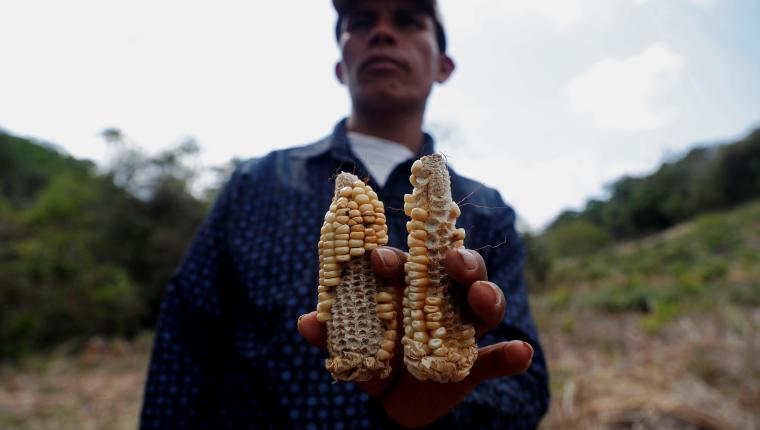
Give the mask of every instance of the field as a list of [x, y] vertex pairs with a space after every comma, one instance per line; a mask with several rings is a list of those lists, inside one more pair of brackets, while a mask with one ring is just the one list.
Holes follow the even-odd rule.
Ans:
[[0, 429], [94, 429], [136, 429], [150, 347], [150, 336], [144, 336], [132, 342], [91, 339], [82, 351], [73, 353], [64, 346], [49, 356], [28, 359], [21, 368], [6, 366], [0, 369]]
[[535, 315], [542, 332], [552, 371], [553, 409], [544, 424], [545, 428], [636, 428], [739, 429], [756, 428], [760, 423], [760, 336], [760, 206], [753, 203], [728, 212], [708, 214], [643, 240], [617, 245], [586, 256], [559, 260], [552, 272], [548, 288], [533, 296]]
[[[542, 424], [542, 429], [751, 429], [760, 427], [760, 305], [760, 205], [753, 204], [726, 213], [706, 215], [652, 237], [603, 250], [586, 256], [557, 260], [547, 285], [533, 293], [533, 308], [551, 368], [553, 398], [550, 412]], [[30, 357], [20, 366], [0, 367], [0, 429], [130, 429], [136, 426], [150, 345], [149, 334], [132, 341], [90, 339], [85, 348], [74, 351], [64, 345], [51, 355]]]

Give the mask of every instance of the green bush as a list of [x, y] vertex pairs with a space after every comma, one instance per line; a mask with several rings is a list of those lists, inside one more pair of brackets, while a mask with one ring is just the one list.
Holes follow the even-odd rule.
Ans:
[[541, 237], [529, 233], [523, 234], [527, 252], [525, 266], [525, 273], [527, 282], [529, 286], [535, 289], [540, 289], [544, 287], [551, 273], [553, 266], [553, 258], [548, 247], [545, 242]]
[[651, 313], [642, 319], [641, 324], [644, 329], [650, 332], [655, 332], [660, 330], [665, 325], [681, 313], [683, 306], [679, 302], [665, 301], [655, 302], [653, 310]]
[[114, 165], [107, 174], [97, 174], [90, 163], [72, 159], [50, 148], [0, 134], [0, 360], [19, 358], [30, 352], [51, 347], [61, 342], [97, 335], [129, 336], [155, 324], [161, 294], [167, 281], [175, 269], [204, 213], [207, 203], [190, 194], [188, 182], [192, 172], [180, 164], [182, 157], [195, 149], [186, 145], [175, 151], [168, 151], [154, 158], [132, 151], [129, 166]]
[[752, 281], [743, 282], [732, 285], [729, 290], [729, 300], [733, 303], [738, 305], [751, 307], [756, 306], [760, 306], [760, 279], [756, 279]]
[[651, 286], [639, 281], [632, 281], [622, 284], [609, 286], [591, 291], [585, 294], [584, 301], [589, 305], [594, 308], [610, 312], [616, 312], [633, 311], [646, 313], [652, 310], [658, 294], [656, 290]]
[[647, 176], [639, 177], [624, 176], [608, 186], [609, 198], [604, 201], [595, 199], [589, 200], [583, 211], [568, 211], [559, 216], [550, 227], [550, 231], [565, 225], [583, 221], [594, 224], [617, 239], [633, 239], [661, 231], [698, 215], [739, 205], [760, 197], [760, 129], [740, 141], [721, 145], [694, 148], [678, 159], [664, 163], [656, 172]]
[[723, 258], [715, 256], [717, 257], [709, 258], [701, 263], [698, 267], [698, 275], [700, 279], [707, 282], [720, 280], [723, 279], [728, 272], [729, 268], [729, 262]]
[[42, 235], [17, 241], [0, 264], [0, 273], [11, 276], [0, 279], [0, 357], [17, 358], [65, 339], [85, 338], [97, 334], [128, 336], [138, 331], [143, 308], [139, 295], [123, 269], [116, 266], [99, 263], [84, 241], [78, 240], [80, 236], [59, 232]]
[[550, 249], [559, 256], [569, 256], [586, 255], [596, 252], [612, 243], [612, 239], [610, 235], [600, 227], [588, 221], [576, 220], [558, 225], [548, 230], [544, 236]]
[[724, 215], [718, 214], [710, 214], [699, 217], [696, 221], [696, 229], [694, 233], [696, 237], [710, 253], [715, 254], [729, 255], [734, 250], [738, 247], [742, 240], [738, 230]]
[[552, 309], [564, 309], [568, 308], [571, 304], [573, 300], [575, 293], [570, 289], [565, 287], [561, 287], [551, 291], [551, 292], [547, 294], [545, 299], [548, 306]]

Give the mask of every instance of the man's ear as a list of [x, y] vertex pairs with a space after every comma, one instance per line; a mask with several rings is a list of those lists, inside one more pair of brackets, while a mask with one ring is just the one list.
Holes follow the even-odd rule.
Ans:
[[439, 83], [444, 83], [451, 75], [455, 69], [455, 64], [453, 60], [447, 55], [442, 53], [439, 58], [439, 62], [438, 75], [435, 81]]
[[335, 66], [335, 74], [336, 78], [340, 83], [344, 85], [346, 84], [346, 80], [344, 76], [342, 62], [337, 62]]

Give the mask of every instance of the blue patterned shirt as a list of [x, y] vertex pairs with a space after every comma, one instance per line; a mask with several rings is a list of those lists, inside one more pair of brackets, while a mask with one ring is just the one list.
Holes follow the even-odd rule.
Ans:
[[[141, 419], [141, 429], [197, 428], [214, 429], [277, 428], [320, 429], [398, 428], [383, 412], [382, 405], [349, 382], [334, 383], [323, 365], [327, 353], [308, 344], [296, 330], [297, 317], [315, 309], [318, 272], [317, 244], [322, 220], [332, 198], [334, 175], [341, 171], [355, 172], [360, 177], [369, 177], [366, 167], [351, 153], [344, 121], [339, 122], [331, 136], [310, 145], [272, 152], [265, 157], [248, 161], [235, 171], [199, 230], [183, 262], [168, 285], [161, 308], [149, 370]], [[457, 408], [434, 423], [430, 428], [535, 428], [548, 406], [547, 367], [529, 309], [523, 276], [524, 244], [514, 229], [515, 212], [504, 204], [498, 192], [451, 172], [452, 194], [463, 210], [457, 225], [467, 229], [466, 247], [479, 250], [486, 261], [490, 279], [503, 289], [508, 302], [507, 313], [501, 324], [477, 342], [482, 346], [505, 340], [520, 339], [531, 343], [536, 353], [526, 374], [486, 381], [478, 386]], [[370, 178], [370, 183], [386, 206], [389, 244], [407, 250], [403, 195], [412, 191], [408, 181], [412, 159], [395, 167], [383, 188]], [[428, 134], [417, 157], [433, 153], [433, 139]]]

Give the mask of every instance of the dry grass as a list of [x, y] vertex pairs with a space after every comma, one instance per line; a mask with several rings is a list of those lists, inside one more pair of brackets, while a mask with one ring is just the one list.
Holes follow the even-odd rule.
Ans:
[[99, 339], [92, 339], [80, 354], [74, 355], [56, 353], [51, 357], [30, 359], [20, 367], [0, 367], [0, 429], [75, 429], [79, 430], [100, 429], [136, 429], [150, 346], [149, 337], [143, 337], [131, 343], [120, 341], [105, 342]]
[[638, 315], [610, 316], [598, 313], [552, 314], [537, 312], [552, 374], [553, 397], [550, 413], [541, 428], [550, 429], [754, 429], [760, 422], [760, 362], [756, 358], [760, 352], [760, 309], [717, 309], [705, 314], [681, 316], [656, 333], [644, 330]]
[[[537, 308], [535, 312], [552, 372], [552, 405], [541, 429], [755, 429], [760, 421], [760, 316], [760, 309], [734, 308], [714, 309], [705, 314], [680, 316], [656, 334], [643, 329], [640, 315], [611, 316], [588, 310], [580, 312], [550, 312]], [[150, 345], [148, 337], [132, 342], [92, 340], [80, 354], [58, 354], [29, 361], [22, 366], [0, 368], [0, 429], [131, 429], [136, 428]]]

